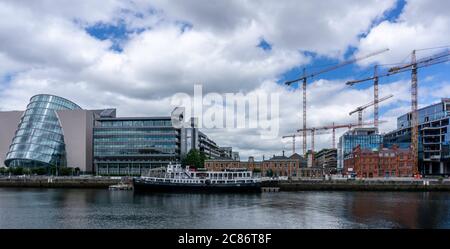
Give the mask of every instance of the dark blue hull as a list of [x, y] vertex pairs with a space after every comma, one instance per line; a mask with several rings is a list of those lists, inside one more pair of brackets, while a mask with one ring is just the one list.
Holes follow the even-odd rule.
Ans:
[[229, 183], [225, 184], [198, 184], [176, 183], [152, 182], [137, 179], [133, 179], [133, 186], [135, 191], [140, 192], [229, 192], [240, 193], [257, 192], [261, 192], [261, 185], [259, 182], [255, 183], [245, 183], [233, 184]]

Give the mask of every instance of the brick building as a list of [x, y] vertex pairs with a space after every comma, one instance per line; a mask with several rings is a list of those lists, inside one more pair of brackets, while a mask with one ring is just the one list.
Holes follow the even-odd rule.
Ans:
[[400, 177], [406, 177], [413, 176], [413, 161], [411, 151], [410, 149], [402, 149], [395, 145], [391, 148], [382, 148], [378, 150], [363, 149], [359, 146], [356, 146], [348, 158], [344, 160], [344, 174], [349, 174], [354, 173], [358, 177], [362, 177], [366, 178], [391, 176]]
[[255, 161], [253, 157], [249, 157], [249, 161], [239, 161], [226, 158], [221, 158], [205, 160], [205, 168], [209, 170], [219, 171], [230, 168], [245, 168], [249, 170], [262, 172], [261, 173], [262, 176], [287, 176], [294, 177], [302, 174], [301, 171], [302, 168], [306, 168], [306, 160], [298, 154], [294, 154], [289, 157], [285, 157], [284, 152], [282, 156], [274, 156], [267, 160], [259, 161]]

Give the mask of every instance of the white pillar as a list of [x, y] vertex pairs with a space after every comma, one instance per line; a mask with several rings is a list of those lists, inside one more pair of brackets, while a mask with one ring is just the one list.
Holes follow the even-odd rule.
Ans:
[[440, 174], [444, 174], [445, 173], [444, 170], [444, 163], [442, 162], [440, 162]]

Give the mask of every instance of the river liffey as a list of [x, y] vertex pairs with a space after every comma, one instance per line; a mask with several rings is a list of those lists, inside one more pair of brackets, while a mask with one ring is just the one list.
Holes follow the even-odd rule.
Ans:
[[131, 191], [90, 190], [82, 189], [24, 189], [0, 188], [0, 228], [450, 228], [450, 192], [289, 192], [250, 194], [135, 194]]

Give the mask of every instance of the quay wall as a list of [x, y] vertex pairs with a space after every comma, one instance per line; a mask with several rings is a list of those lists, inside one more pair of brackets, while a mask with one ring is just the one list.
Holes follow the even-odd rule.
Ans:
[[268, 187], [279, 187], [281, 191], [450, 191], [450, 181], [398, 181], [365, 181], [361, 180], [337, 181], [307, 181], [309, 180], [301, 181], [297, 181], [263, 182], [263, 186]]
[[118, 184], [122, 179], [101, 178], [89, 177], [90, 178], [78, 177], [26, 177], [22, 178], [18, 177], [0, 177], [0, 187], [37, 188], [107, 188], [111, 185]]

